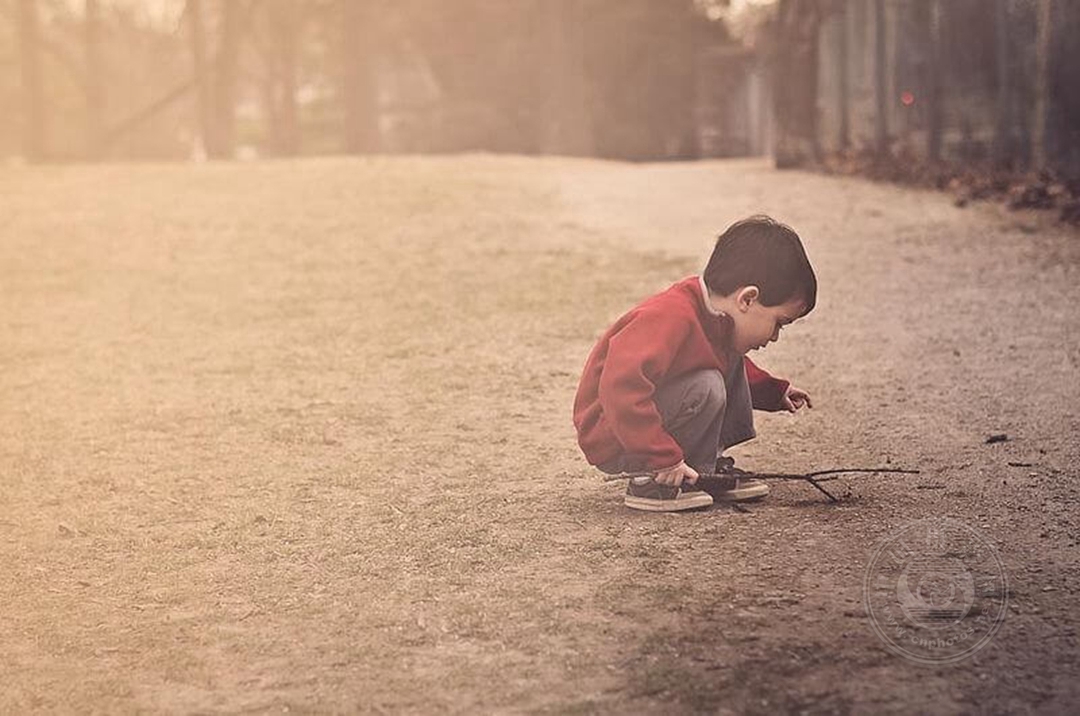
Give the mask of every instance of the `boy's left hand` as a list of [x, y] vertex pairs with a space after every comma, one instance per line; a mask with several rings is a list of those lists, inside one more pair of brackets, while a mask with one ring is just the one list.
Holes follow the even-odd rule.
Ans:
[[782, 405], [785, 410], [793, 413], [803, 407], [812, 408], [812, 403], [808, 393], [796, 387], [789, 385], [785, 394], [782, 399]]

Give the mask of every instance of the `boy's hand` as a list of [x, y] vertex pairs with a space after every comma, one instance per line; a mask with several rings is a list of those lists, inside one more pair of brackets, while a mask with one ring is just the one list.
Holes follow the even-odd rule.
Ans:
[[812, 408], [812, 404], [809, 394], [798, 388], [789, 385], [782, 401], [783, 408], [789, 412], [795, 412], [803, 407]]
[[684, 462], [680, 463], [670, 468], [657, 472], [654, 481], [660, 484], [676, 486], [681, 485], [684, 479], [691, 484], [695, 483], [698, 479], [698, 473]]

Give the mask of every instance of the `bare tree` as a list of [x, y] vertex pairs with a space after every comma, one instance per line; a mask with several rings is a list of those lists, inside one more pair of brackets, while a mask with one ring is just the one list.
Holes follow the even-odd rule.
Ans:
[[875, 152], [878, 157], [884, 157], [888, 151], [888, 110], [887, 81], [886, 64], [887, 60], [886, 47], [886, 21], [884, 0], [874, 0], [874, 25], [875, 59], [874, 67], [875, 73]]
[[213, 89], [212, 94], [213, 105], [211, 114], [213, 122], [211, 147], [207, 151], [212, 157], [231, 158], [235, 155], [235, 118], [237, 71], [239, 50], [242, 32], [247, 20], [247, 13], [240, 0], [221, 0], [222, 18], [218, 51], [214, 63]]
[[929, 0], [929, 45], [930, 53], [928, 79], [928, 118], [927, 153], [931, 160], [939, 160], [941, 153], [944, 109], [942, 88], [944, 69], [942, 61], [942, 9], [940, 0]]
[[379, 53], [379, 31], [376, 26], [378, 9], [372, 0], [340, 0], [341, 28], [342, 85], [341, 89], [344, 118], [344, 142], [347, 153], [358, 153], [378, 151], [379, 147], [378, 109], [376, 99], [376, 63]]
[[39, 161], [45, 157], [46, 118], [41, 56], [41, 29], [36, 0], [18, 0], [17, 12], [23, 103], [23, 152], [28, 161]]
[[1011, 78], [1011, 57], [1009, 37], [1010, 23], [1009, 0], [995, 0], [995, 24], [997, 87], [995, 130], [992, 150], [994, 161], [999, 164], [1003, 163], [1012, 155], [1011, 118], [1012, 97]]
[[185, 13], [188, 28], [196, 91], [196, 105], [203, 148], [209, 155], [214, 142], [212, 99], [208, 69], [208, 62], [202, 4], [202, 0], [186, 0]]
[[774, 96], [774, 112], [777, 126], [776, 165], [781, 168], [799, 165], [819, 153], [817, 132], [818, 48], [820, 28], [823, 19], [832, 9], [831, 4], [814, 0], [779, 0], [772, 53]]
[[1035, 54], [1036, 58], [1035, 79], [1035, 101], [1033, 115], [1031, 142], [1032, 167], [1037, 171], [1045, 170], [1047, 164], [1046, 147], [1046, 137], [1049, 85], [1049, 63], [1052, 10], [1052, 0], [1038, 0], [1036, 8], [1036, 39]]
[[839, 112], [838, 145], [841, 150], [848, 149], [851, 143], [850, 120], [850, 56], [849, 17], [848, 4], [845, 0], [839, 4], [840, 27], [839, 50], [839, 62], [840, 66], [838, 108]]
[[269, 128], [269, 149], [275, 155], [293, 155], [299, 151], [301, 139], [297, 95], [300, 52], [308, 10], [307, 3], [290, 0], [264, 0], [258, 4], [259, 31], [253, 37], [262, 60], [261, 91]]
[[97, 158], [103, 150], [103, 118], [104, 104], [103, 83], [104, 69], [102, 59], [100, 6], [98, 0], [85, 0], [84, 14], [85, 73], [84, 78], [86, 101], [85, 155], [89, 159]]
[[542, 67], [547, 86], [547, 95], [543, 107], [544, 118], [540, 148], [547, 153], [570, 155], [590, 155], [595, 149], [592, 126], [588, 103], [584, 47], [584, 9], [581, 0], [547, 0], [540, 8], [542, 28], [541, 34], [542, 56], [546, 62]]
[[218, 0], [214, 5], [219, 11], [219, 39], [217, 52], [211, 57], [202, 0], [186, 0], [185, 10], [188, 26], [196, 92], [197, 113], [204, 150], [210, 158], [227, 159], [234, 157], [235, 147], [234, 124], [237, 71], [240, 42], [249, 14], [246, 5], [239, 0]]

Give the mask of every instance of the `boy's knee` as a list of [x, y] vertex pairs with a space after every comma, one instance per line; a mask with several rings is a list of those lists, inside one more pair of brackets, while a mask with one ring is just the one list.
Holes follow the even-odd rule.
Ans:
[[713, 415], [725, 409], [727, 396], [725, 380], [719, 370], [700, 370], [687, 376], [688, 382], [686, 397], [689, 410], [695, 413], [705, 412]]
[[654, 397], [665, 427], [672, 428], [683, 424], [689, 420], [706, 417], [711, 420], [724, 412], [727, 402], [726, 386], [722, 374], [717, 370], [702, 370], [685, 374], [661, 386]]

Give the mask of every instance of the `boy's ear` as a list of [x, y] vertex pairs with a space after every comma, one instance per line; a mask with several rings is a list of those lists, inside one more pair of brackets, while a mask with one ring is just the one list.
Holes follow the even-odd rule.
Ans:
[[759, 288], [754, 285], [749, 285], [738, 290], [736, 297], [737, 306], [742, 310], [747, 310], [755, 302], [759, 299], [760, 293]]

